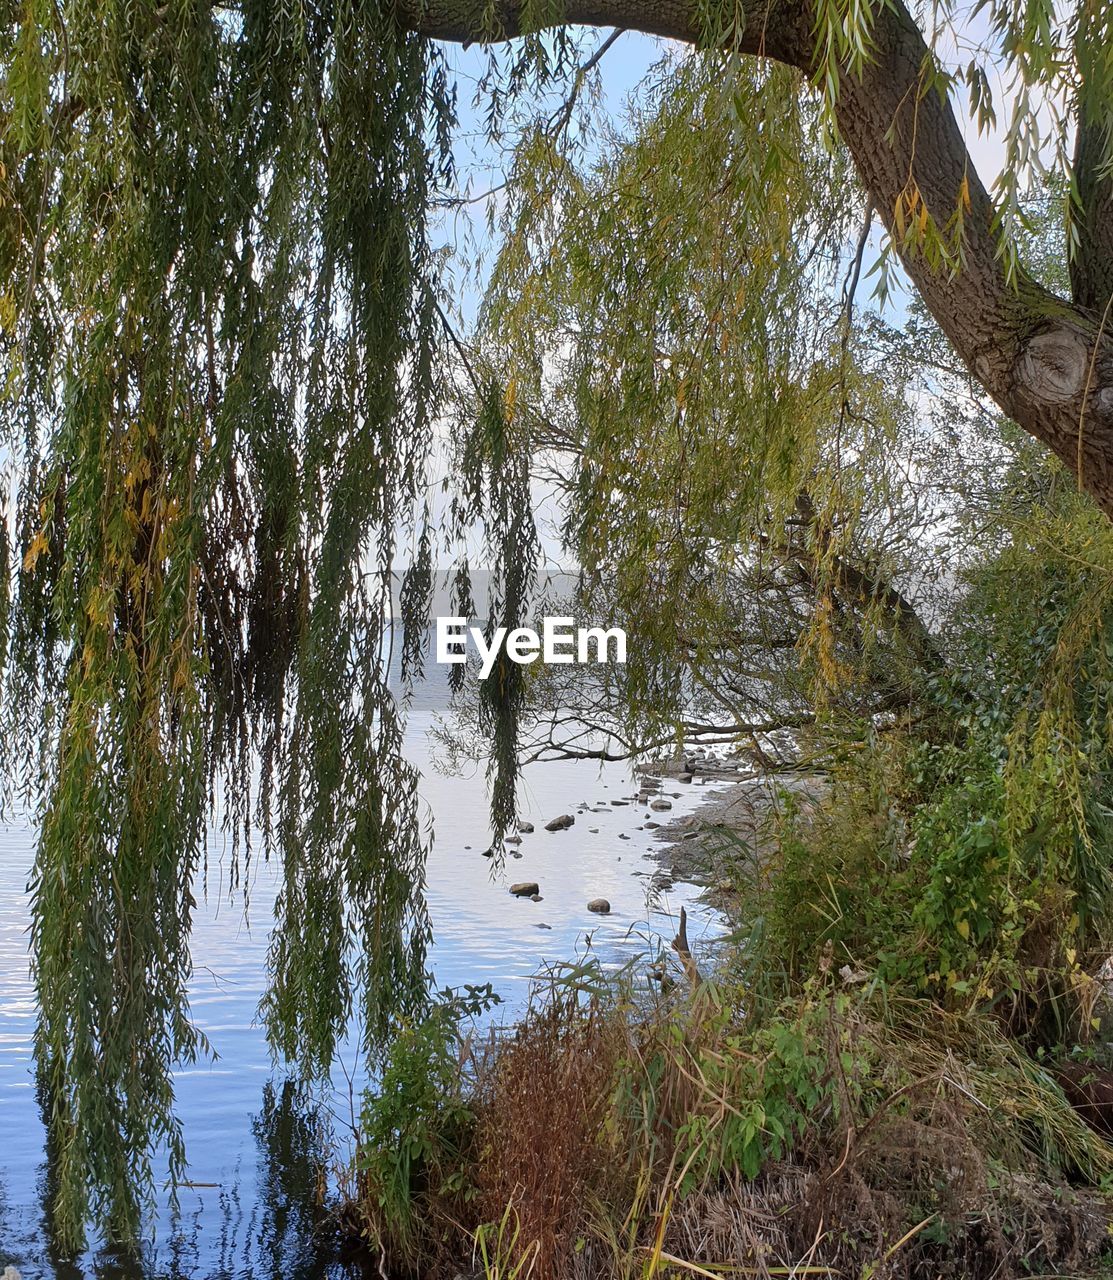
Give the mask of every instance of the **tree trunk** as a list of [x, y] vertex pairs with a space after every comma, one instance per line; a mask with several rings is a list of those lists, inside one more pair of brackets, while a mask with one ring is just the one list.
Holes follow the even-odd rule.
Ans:
[[[999, 248], [993, 203], [975, 170], [949, 101], [933, 87], [924, 88], [923, 70], [931, 66], [930, 53], [918, 27], [901, 0], [875, 6], [872, 55], [859, 77], [843, 74], [836, 109], [839, 128], [864, 185], [894, 239], [906, 269], [927, 306], [978, 383], [1010, 418], [1052, 450], [1109, 516], [1113, 517], [1113, 320], [1108, 314], [1113, 280], [1113, 180], [1101, 171], [1101, 140], [1086, 120], [1080, 121], [1076, 176], [1083, 203], [1079, 231], [1082, 248], [1072, 268], [1074, 302], [1056, 297], [1021, 272], [1010, 282]], [[402, 23], [431, 37], [454, 41], [503, 39], [518, 33], [521, 10], [515, 0], [497, 0], [494, 18], [481, 0], [399, 0]], [[562, 23], [626, 28], [695, 44], [702, 42], [698, 7], [682, 0], [571, 0]], [[744, 0], [750, 10], [743, 51], [772, 58], [809, 72], [814, 64], [813, 14], [807, 0]], [[960, 267], [955, 271], [900, 234], [901, 216], [910, 221], [921, 203], [942, 236], [961, 210]]]

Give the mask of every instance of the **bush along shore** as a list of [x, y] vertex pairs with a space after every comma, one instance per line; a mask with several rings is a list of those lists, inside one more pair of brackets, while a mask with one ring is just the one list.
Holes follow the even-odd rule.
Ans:
[[474, 1003], [451, 996], [397, 1039], [378, 1088], [364, 1097], [357, 1154], [342, 1178], [341, 1227], [369, 1248], [384, 1276], [559, 1280], [700, 1276], [992, 1277], [1099, 1274], [1110, 1242], [1113, 1114], [1105, 989], [1097, 950], [1083, 954], [1077, 897], [1006, 847], [995, 771], [973, 769], [975, 746], [926, 752], [920, 738], [896, 732], [836, 760], [821, 786], [765, 784], [761, 805], [739, 783], [705, 807], [697, 838], [672, 845], [678, 875], [696, 861], [736, 928], [713, 966], [691, 957], [682, 925], [664, 975], [647, 961], [644, 974], [611, 981], [591, 964], [550, 974], [518, 1024], [479, 1038], [469, 1032]]

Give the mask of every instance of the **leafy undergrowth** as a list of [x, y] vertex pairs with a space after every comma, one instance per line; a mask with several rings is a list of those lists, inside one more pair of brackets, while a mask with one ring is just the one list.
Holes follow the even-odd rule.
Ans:
[[487, 1277], [577, 1280], [692, 1275], [838, 1275], [856, 1277], [1079, 1275], [1098, 1267], [1108, 1236], [1113, 1149], [1078, 1117], [1051, 1076], [990, 1018], [844, 985], [833, 972], [817, 972], [799, 995], [752, 1019], [726, 989], [709, 982], [648, 1002], [604, 985], [593, 971], [577, 970], [553, 980], [519, 1026], [476, 1047], [461, 1034], [458, 1017], [443, 1012], [399, 1040], [380, 1092], [366, 1099], [361, 1150], [347, 1186], [343, 1224], [374, 1248], [385, 1275], [436, 1277], [474, 1271]]
[[474, 1272], [493, 1280], [641, 1280], [656, 1276], [836, 1276], [867, 1280], [1094, 1275], [1106, 1264], [1113, 1195], [1113, 1089], [1110, 982], [1098, 980], [1113, 939], [1113, 544], [1084, 521], [1029, 547], [1018, 538], [974, 583], [950, 632], [952, 667], [924, 682], [916, 715], [818, 727], [811, 745], [830, 782], [804, 804], [787, 796], [761, 849], [727, 848], [737, 931], [711, 982], [691, 973], [665, 991], [612, 983], [587, 967], [554, 976], [519, 1025], [478, 1044], [468, 1038], [465, 1006], [452, 999], [398, 1039], [379, 1091], [365, 1098], [358, 1157], [349, 1172], [343, 1224], [377, 1253], [382, 1275], [436, 1279]]

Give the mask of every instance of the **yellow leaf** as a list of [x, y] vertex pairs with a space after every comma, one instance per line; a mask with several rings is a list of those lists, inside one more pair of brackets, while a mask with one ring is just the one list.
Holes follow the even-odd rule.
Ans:
[[968, 177], [964, 174], [959, 190], [959, 198], [961, 206], [968, 212], [971, 207], [971, 201], [969, 187]]
[[48, 541], [44, 531], [40, 530], [35, 536], [25, 555], [24, 562], [24, 571], [29, 573], [33, 571], [38, 558], [48, 549]]
[[964, 919], [957, 922], [955, 927], [957, 931], [964, 940], [968, 942], [970, 935], [970, 926], [968, 920]]

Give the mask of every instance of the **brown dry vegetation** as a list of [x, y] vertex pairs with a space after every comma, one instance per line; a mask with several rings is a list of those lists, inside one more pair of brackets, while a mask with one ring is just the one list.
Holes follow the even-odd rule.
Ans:
[[345, 1210], [346, 1225], [374, 1247], [386, 1274], [455, 1277], [461, 1270], [504, 1280], [610, 1280], [683, 1275], [831, 1275], [898, 1278], [1081, 1275], [1098, 1265], [1108, 1235], [1109, 1205], [1099, 1186], [1113, 1167], [1113, 1150], [1079, 1120], [1052, 1079], [985, 1020], [847, 994], [825, 974], [801, 996], [745, 1032], [725, 995], [712, 985], [650, 1005], [583, 994], [575, 981], [553, 983], [513, 1032], [496, 1037], [461, 1061], [460, 1086], [472, 1120], [456, 1178], [422, 1188], [426, 1251], [403, 1257], [378, 1193], [375, 1155], [362, 1164], [360, 1194]]

